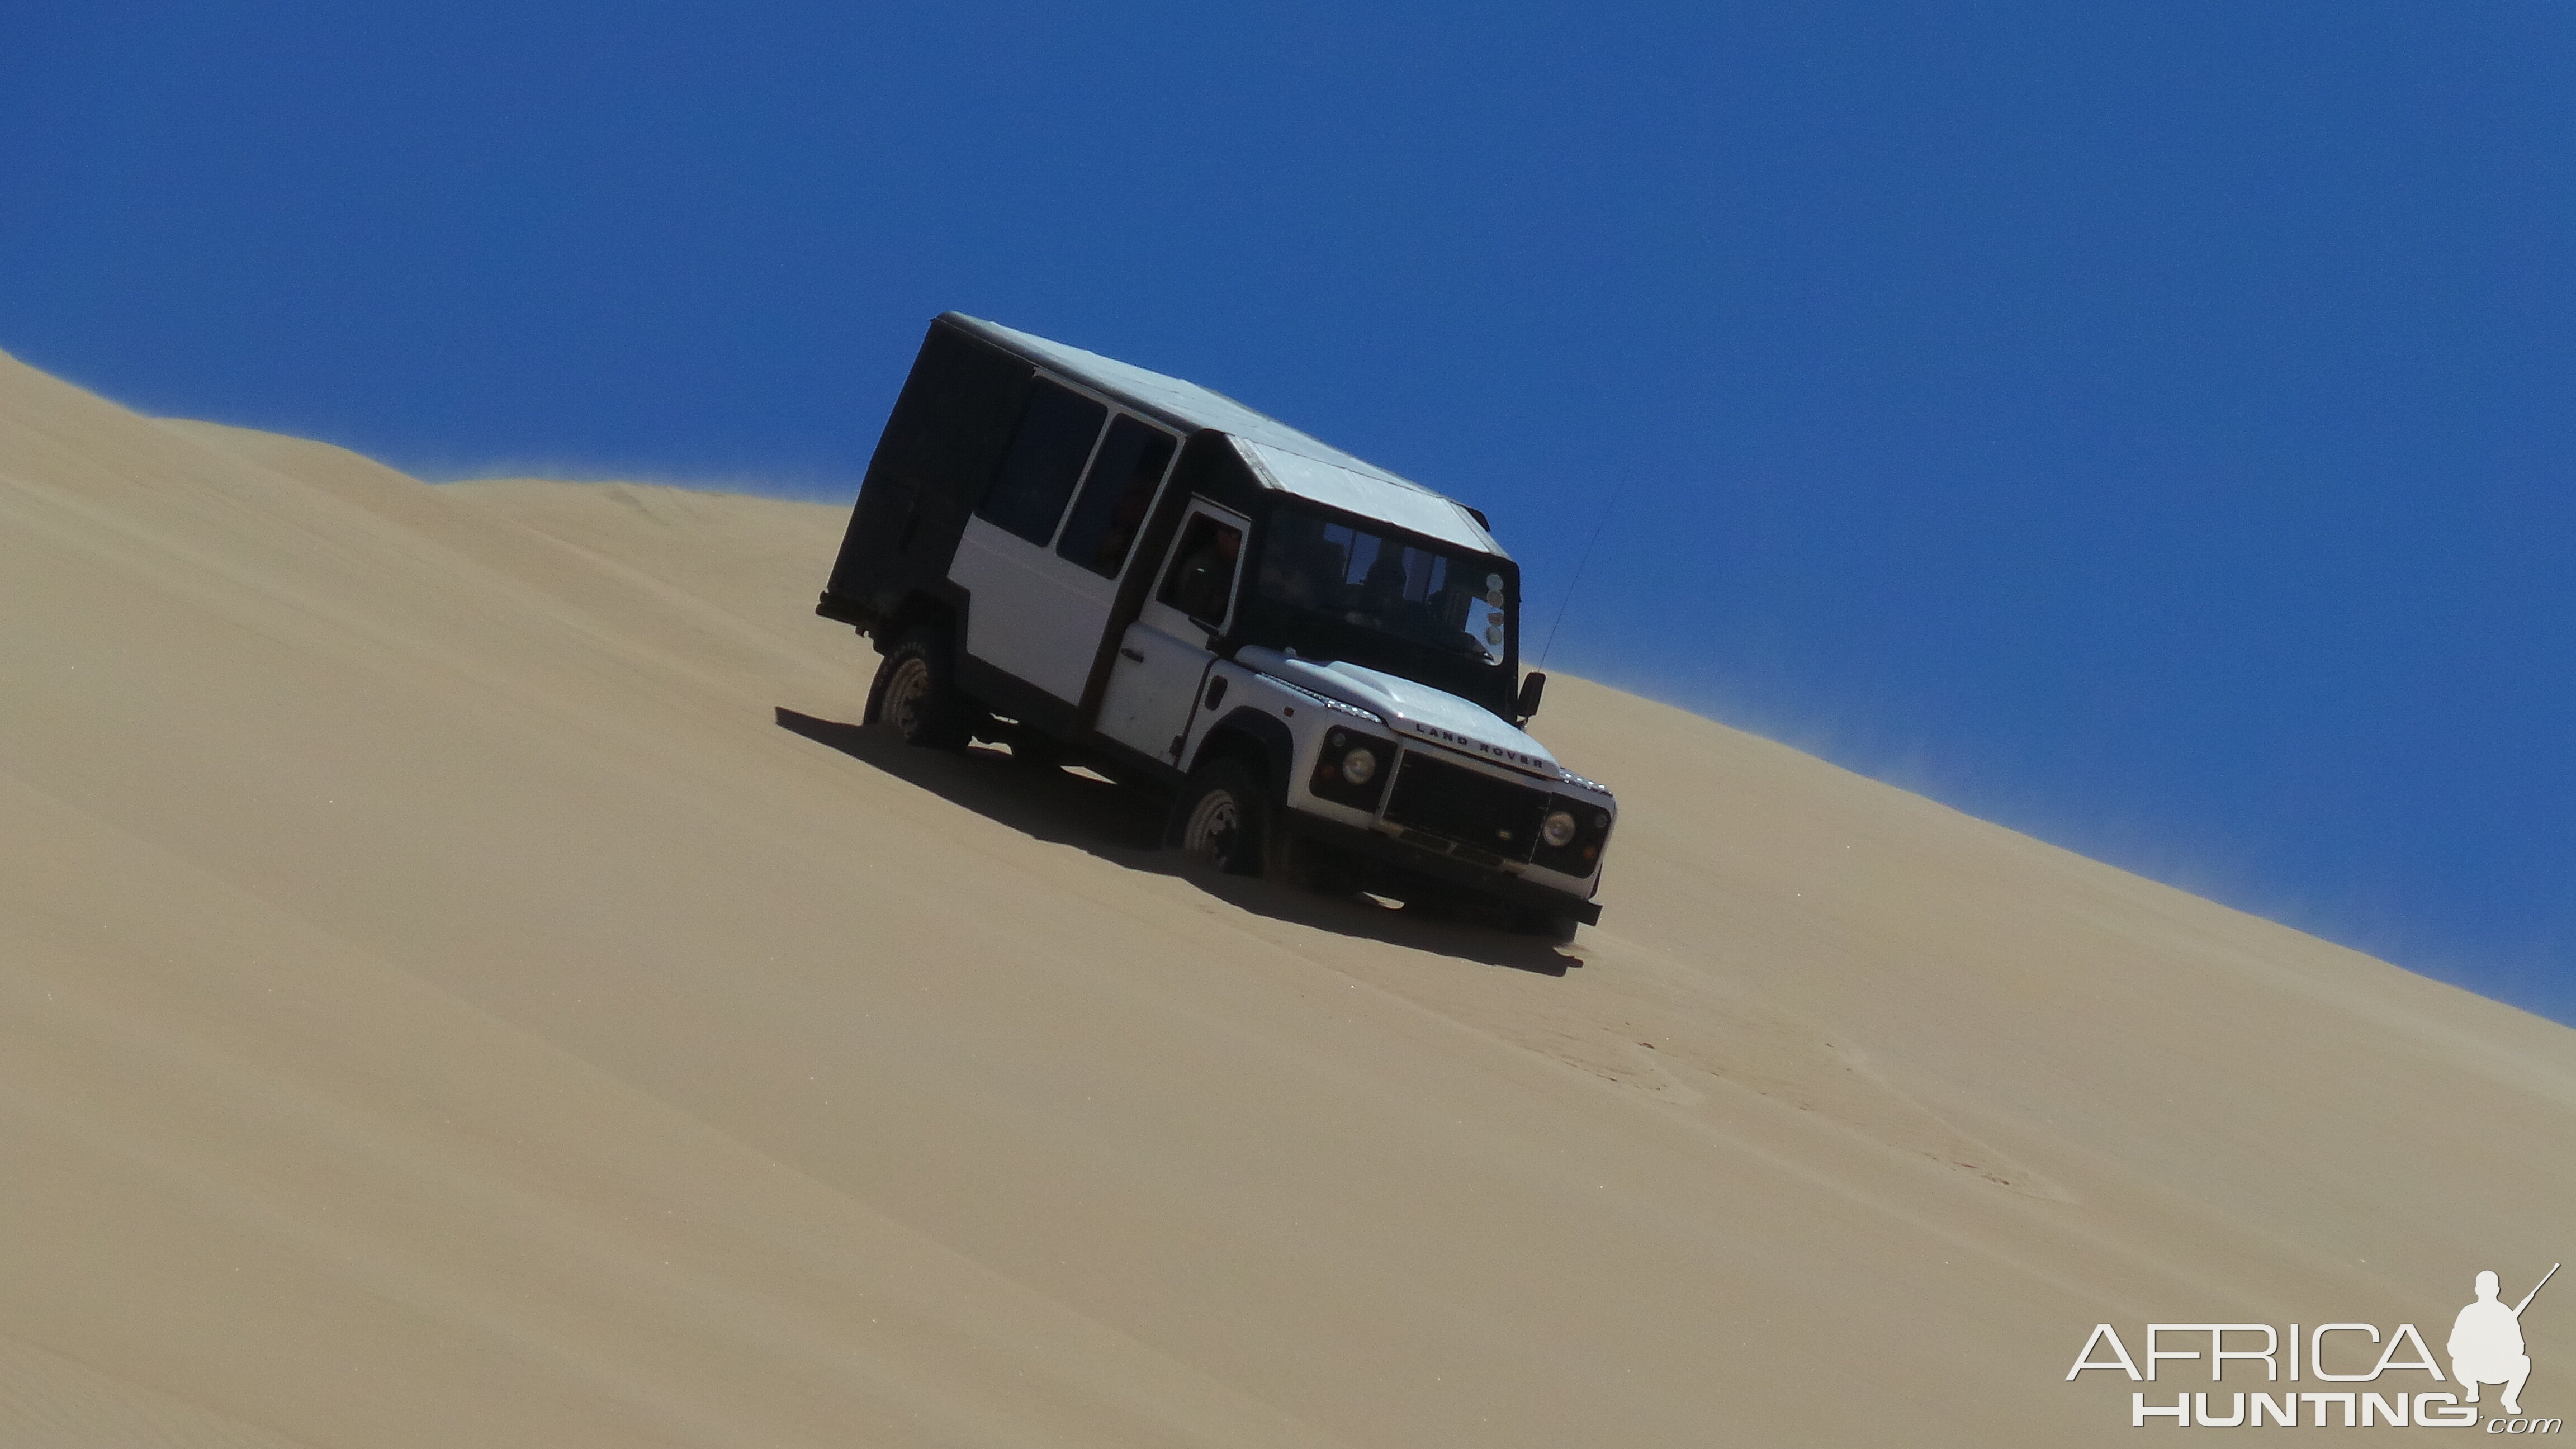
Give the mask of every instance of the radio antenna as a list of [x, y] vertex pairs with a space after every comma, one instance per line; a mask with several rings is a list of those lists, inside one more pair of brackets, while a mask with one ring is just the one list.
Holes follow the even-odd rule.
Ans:
[[1554, 639], [1606, 525], [1633, 477], [1633, 468], [1622, 472], [1619, 482], [1613, 490], [1579, 561], [1578, 566], [1568, 586], [1541, 652], [1537, 667], [1543, 669], [1552, 648]]

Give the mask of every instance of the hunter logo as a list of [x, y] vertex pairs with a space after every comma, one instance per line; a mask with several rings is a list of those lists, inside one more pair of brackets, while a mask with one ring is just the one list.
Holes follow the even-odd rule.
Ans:
[[2144, 1326], [2143, 1353], [2134, 1356], [2112, 1324], [2096, 1324], [2065, 1376], [2069, 1382], [2092, 1370], [2120, 1373], [2132, 1382], [2156, 1382], [2161, 1368], [2177, 1361], [2207, 1362], [2210, 1382], [2223, 1383], [2230, 1364], [2261, 1365], [2264, 1383], [2382, 1384], [2385, 1374], [2418, 1373], [2455, 1389], [2402, 1389], [2403, 1378], [2371, 1390], [2179, 1392], [2171, 1403], [2152, 1402], [2145, 1391], [2131, 1391], [2130, 1425], [2161, 1422], [2179, 1427], [2296, 1426], [2323, 1427], [2471, 1427], [2481, 1424], [2481, 1388], [2498, 1385], [2501, 1414], [2484, 1417], [2484, 1432], [2495, 1434], [2559, 1433], [2562, 1420], [2524, 1416], [2519, 1399], [2532, 1371], [2522, 1330], [2523, 1313], [2559, 1267], [2554, 1264], [2516, 1304], [2501, 1301], [2498, 1274], [2482, 1270], [2474, 1276], [2475, 1300], [2458, 1311], [2444, 1345], [2448, 1375], [2415, 1324], [2402, 1322], [2385, 1334], [2374, 1324], [2354, 1322], [2280, 1328], [2262, 1323], [2152, 1323]]
[[2447, 1344], [2457, 1378], [2470, 1404], [2478, 1403], [2481, 1384], [2503, 1384], [2501, 1403], [2507, 1414], [2520, 1415], [2519, 1396], [2531, 1369], [2520, 1327], [2521, 1314], [2559, 1265], [2554, 1266], [2519, 1304], [2508, 1309], [2498, 1300], [2499, 1280], [2493, 1271], [2480, 1271], [2475, 1281], [2477, 1299], [2459, 1312]]

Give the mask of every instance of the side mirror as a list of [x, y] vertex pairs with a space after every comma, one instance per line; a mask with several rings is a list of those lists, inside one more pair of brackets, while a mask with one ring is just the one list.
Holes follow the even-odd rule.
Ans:
[[1516, 723], [1525, 723], [1536, 715], [1539, 710], [1547, 678], [1544, 673], [1533, 671], [1524, 677], [1515, 707]]

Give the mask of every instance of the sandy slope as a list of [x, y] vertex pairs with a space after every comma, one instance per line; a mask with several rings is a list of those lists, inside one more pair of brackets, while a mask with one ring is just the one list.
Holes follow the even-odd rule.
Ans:
[[[1540, 733], [1624, 800], [1607, 919], [1572, 951], [1174, 871], [1137, 804], [1084, 777], [909, 752], [852, 729], [873, 655], [809, 608], [841, 520], [819, 507], [637, 487], [508, 482], [434, 488], [322, 444], [133, 414], [0, 358], [0, 1442], [12, 1445], [1348, 1445], [2060, 1444], [2126, 1438], [2128, 1383], [2059, 1381], [2097, 1320], [2418, 1321], [2437, 1342], [2478, 1266], [2518, 1283], [2576, 1248], [2576, 1034], [2073, 856], [1675, 710], [1561, 679]], [[2535, 1411], [2576, 1411], [2576, 1288], [2531, 1310]]]

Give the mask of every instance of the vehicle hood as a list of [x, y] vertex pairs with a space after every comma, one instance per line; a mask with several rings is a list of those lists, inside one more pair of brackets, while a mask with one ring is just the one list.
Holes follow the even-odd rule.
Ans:
[[1555, 781], [1563, 778], [1564, 771], [1543, 744], [1486, 709], [1438, 688], [1347, 662], [1318, 663], [1260, 646], [1247, 646], [1235, 655], [1241, 663], [1298, 687], [1377, 714], [1397, 731], [1484, 757]]

